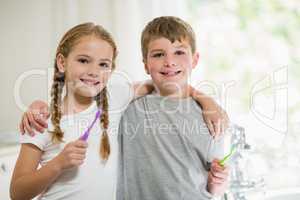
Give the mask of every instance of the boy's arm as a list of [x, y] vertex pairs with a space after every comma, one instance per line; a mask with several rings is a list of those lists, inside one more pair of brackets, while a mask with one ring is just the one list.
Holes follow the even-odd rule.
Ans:
[[61, 174], [62, 170], [55, 164], [55, 160], [50, 161], [44, 166], [37, 170], [38, 165], [42, 154], [41, 150], [35, 146], [31, 144], [22, 144], [20, 152], [13, 174], [10, 187], [10, 193], [11, 199], [16, 200], [20, 199], [21, 200], [27, 199], [31, 199], [36, 196], [42, 192]]
[[[41, 133], [44, 132], [44, 129], [47, 128], [47, 120], [49, 117], [49, 111], [48, 106], [46, 102], [39, 100], [35, 100], [29, 107], [27, 111], [23, 114], [21, 122], [19, 126], [19, 129], [23, 135], [26, 131], [29, 135], [34, 136], [34, 132], [33, 129], [34, 129]], [[154, 89], [153, 85], [152, 80], [146, 80], [148, 81], [141, 82], [137, 82], [132, 84], [133, 95], [132, 100], [133, 100], [139, 97], [144, 96], [151, 93]]]
[[133, 85], [132, 86], [134, 95], [133, 96], [133, 100], [139, 97], [141, 97], [151, 93], [154, 90], [154, 86], [152, 80], [145, 80], [147, 81], [133, 83]]
[[206, 124], [209, 130], [211, 135], [215, 137], [216, 136], [220, 135], [222, 133], [227, 129], [229, 121], [227, 114], [212, 98], [201, 92], [195, 89], [191, 86], [190, 87], [190, 96], [194, 99], [199, 103], [203, 110], [203, 117]]

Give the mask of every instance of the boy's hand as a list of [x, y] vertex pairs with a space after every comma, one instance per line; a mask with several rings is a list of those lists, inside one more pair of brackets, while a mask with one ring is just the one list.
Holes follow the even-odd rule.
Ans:
[[47, 120], [49, 117], [48, 106], [45, 102], [38, 100], [36, 101], [34, 101], [29, 107], [27, 111], [23, 114], [21, 122], [19, 126], [22, 135], [23, 134], [24, 134], [26, 131], [29, 135], [34, 136], [34, 133], [33, 128], [39, 132], [44, 132], [44, 129], [47, 128]]
[[223, 194], [226, 190], [229, 184], [229, 167], [227, 166], [222, 167], [219, 163], [219, 160], [214, 159], [211, 165], [210, 173], [209, 171], [208, 175], [207, 188], [210, 193], [215, 196], [219, 196]]
[[62, 170], [69, 169], [80, 165], [83, 164], [85, 158], [86, 152], [87, 146], [88, 148], [88, 143], [85, 141], [79, 139], [77, 140], [66, 144], [62, 152], [57, 155], [53, 160], [58, 168]]
[[199, 91], [190, 86], [189, 89], [190, 96], [199, 103], [202, 108], [203, 112], [203, 118], [209, 130], [210, 134], [214, 137], [216, 137], [220, 135], [228, 128], [229, 120], [227, 113], [210, 97]]

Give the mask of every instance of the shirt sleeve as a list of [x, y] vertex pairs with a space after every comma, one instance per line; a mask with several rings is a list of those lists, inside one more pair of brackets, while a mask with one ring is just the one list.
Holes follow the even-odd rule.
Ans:
[[210, 193], [207, 191], [207, 182], [204, 183], [206, 184], [202, 184], [200, 188], [201, 193], [202, 195], [202, 199], [209, 200], [214, 198], [214, 196]]
[[20, 136], [19, 140], [20, 144], [32, 144], [39, 148], [40, 150], [44, 151], [51, 140], [51, 136], [49, 132], [47, 131], [43, 132], [45, 133], [40, 133], [36, 131], [34, 136], [31, 136], [27, 133], [20, 135]]

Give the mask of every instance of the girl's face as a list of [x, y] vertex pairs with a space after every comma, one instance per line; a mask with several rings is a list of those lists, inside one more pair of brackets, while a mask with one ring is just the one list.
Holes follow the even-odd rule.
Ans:
[[113, 49], [111, 45], [107, 42], [94, 36], [87, 36], [80, 39], [77, 43], [72, 49], [66, 59], [62, 55], [58, 55], [57, 62], [58, 67], [60, 72], [65, 72], [65, 81], [67, 88], [67, 95], [73, 94], [74, 95], [84, 97], [93, 97], [100, 93], [103, 88], [105, 87], [110, 76], [112, 71], [113, 53]]

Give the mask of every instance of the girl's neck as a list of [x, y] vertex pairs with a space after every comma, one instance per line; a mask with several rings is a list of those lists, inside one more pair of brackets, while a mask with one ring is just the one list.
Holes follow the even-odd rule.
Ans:
[[84, 97], [74, 94], [73, 95], [67, 94], [63, 99], [63, 104], [62, 109], [63, 115], [68, 115], [78, 113], [86, 109], [92, 104], [93, 100], [93, 98], [91, 97]]

